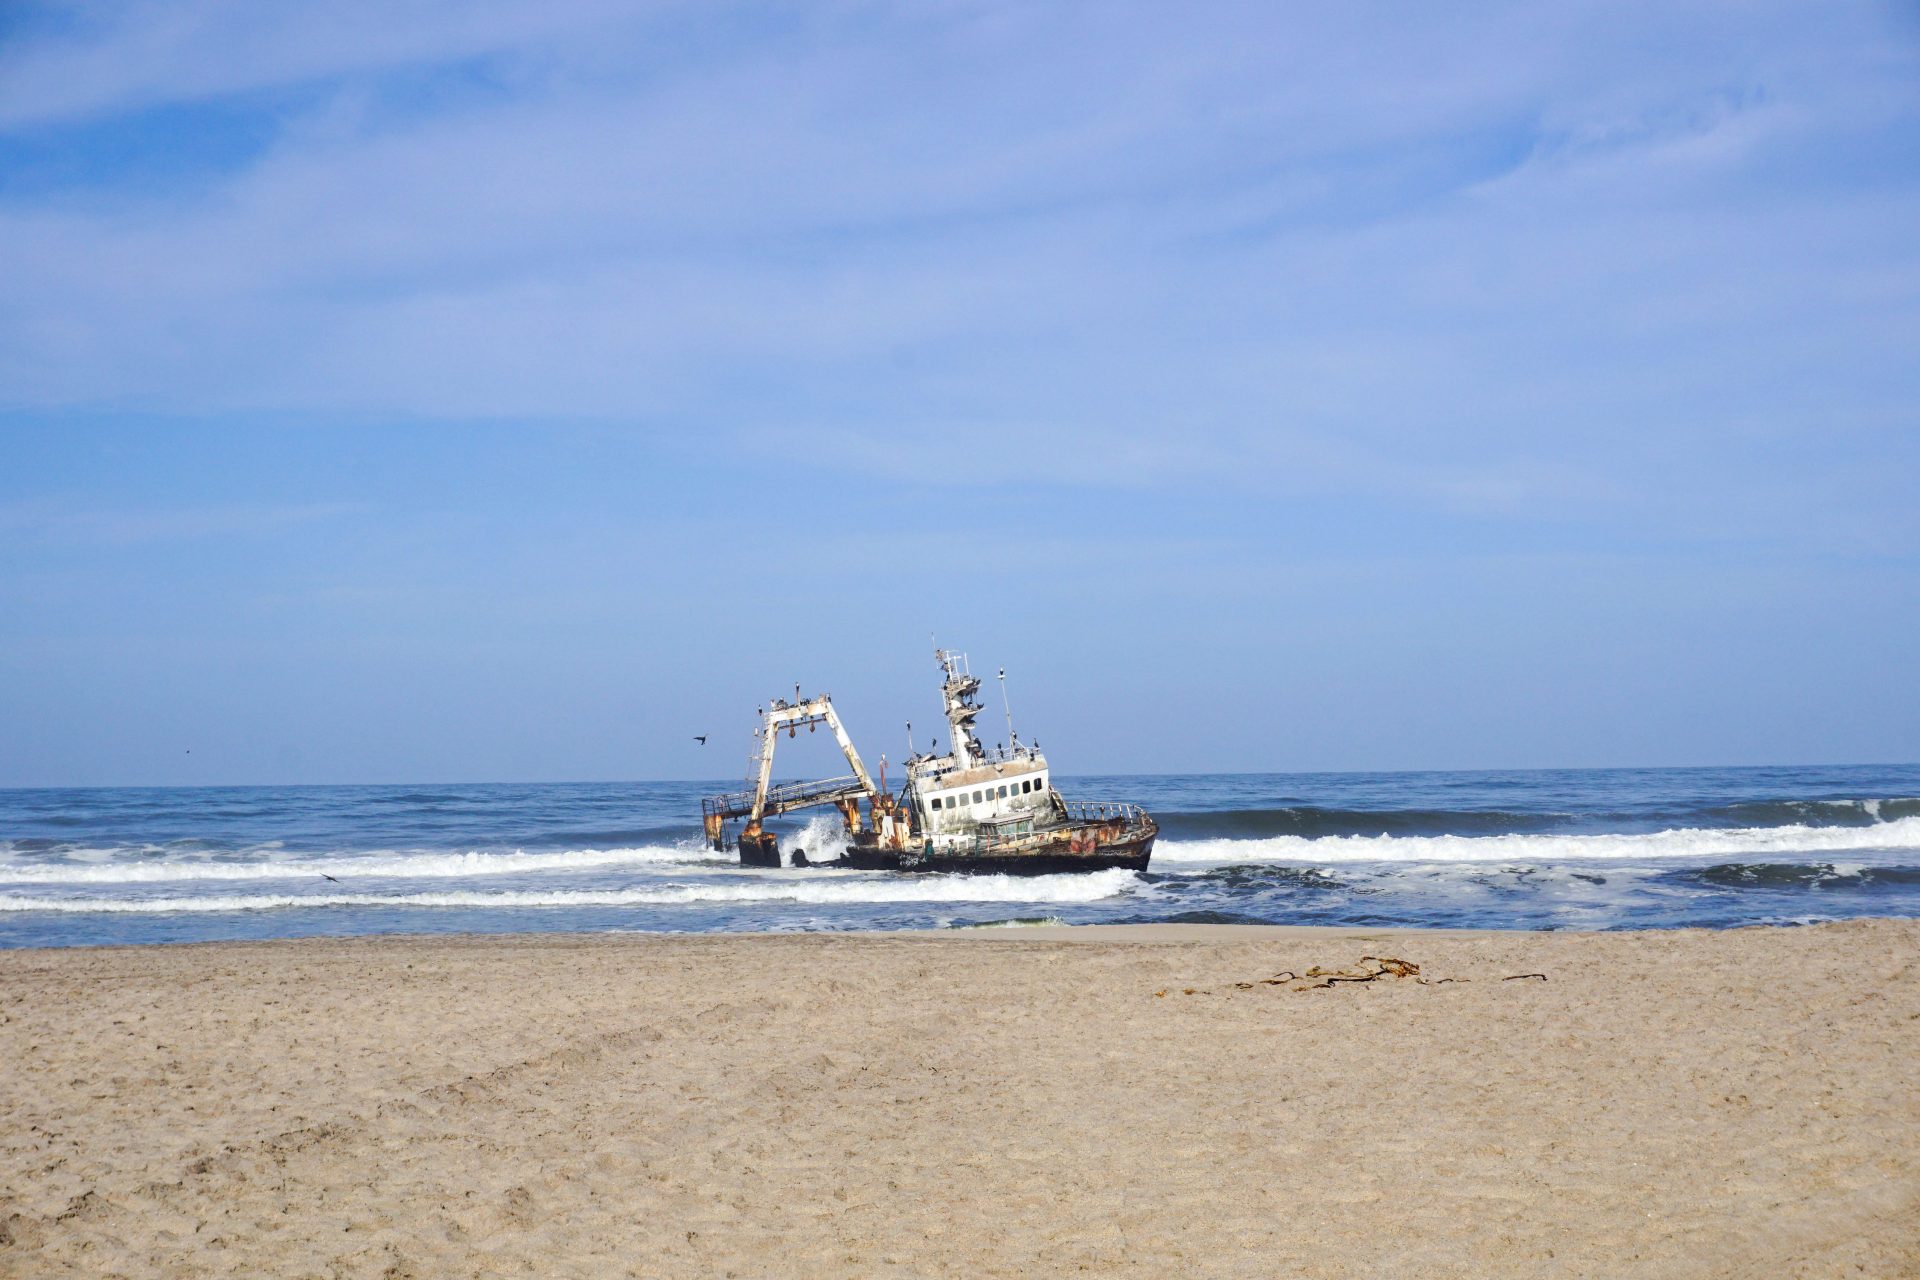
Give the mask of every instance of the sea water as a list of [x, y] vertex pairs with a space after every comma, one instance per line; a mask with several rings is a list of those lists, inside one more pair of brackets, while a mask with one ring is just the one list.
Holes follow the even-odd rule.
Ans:
[[[1781, 768], [1061, 777], [1070, 799], [1133, 801], [1152, 812], [1162, 828], [1149, 871], [1019, 877], [745, 868], [700, 840], [699, 798], [728, 784], [653, 782], [570, 784], [0, 790], [0, 947], [413, 932], [857, 930], [1022, 924], [1177, 921], [1555, 929], [1606, 929], [1811, 922], [1861, 916], [1920, 916], [1920, 765]], [[838, 849], [837, 819], [778, 823], [784, 849], [830, 858]]]

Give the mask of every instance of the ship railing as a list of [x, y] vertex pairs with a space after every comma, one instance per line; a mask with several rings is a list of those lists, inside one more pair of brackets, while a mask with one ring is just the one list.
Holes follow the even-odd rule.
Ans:
[[[791, 782], [768, 787], [764, 812], [771, 816], [800, 808], [833, 803], [851, 796], [865, 794], [866, 788], [857, 775], [851, 774], [823, 780]], [[731, 819], [751, 815], [755, 794], [753, 788], [702, 798], [703, 815]]]
[[1067, 800], [1063, 802], [1068, 820], [1075, 822], [1118, 821], [1129, 827], [1144, 825], [1148, 819], [1144, 811], [1137, 806], [1122, 802]]

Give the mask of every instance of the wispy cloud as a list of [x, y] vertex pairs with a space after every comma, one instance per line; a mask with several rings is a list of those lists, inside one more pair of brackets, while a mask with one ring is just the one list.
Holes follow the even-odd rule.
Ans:
[[450, 63], [485, 55], [537, 50], [553, 39], [594, 40], [598, 30], [624, 17], [627, 26], [639, 25], [633, 6], [574, 0], [565, 5], [533, 6], [509, 3], [369, 3], [351, 0], [317, 9], [264, 6], [229, 0], [193, 0], [180, 4], [111, 0], [70, 13], [36, 32], [30, 15], [16, 18], [15, 43], [0, 62], [0, 126], [41, 126], [164, 105]]
[[118, 548], [146, 544], [219, 538], [255, 538], [345, 517], [355, 509], [349, 504], [246, 504], [144, 509], [107, 509], [86, 506], [84, 496], [65, 501], [43, 498], [0, 504], [0, 540], [21, 545], [68, 545]]
[[1179, 483], [1388, 492], [1446, 508], [1627, 511], [1639, 497], [1765, 483], [1768, 466], [1738, 444], [1821, 389], [1822, 430], [1887, 447], [1917, 386], [1920, 169], [1904, 139], [1920, 124], [1912, 34], [1886, 14], [1771, 3], [1729, 14], [1712, 6], [1216, 7], [1203, 16], [1146, 6], [527, 6], [349, 5], [296, 14], [206, 1], [98, 8], [63, 30], [17, 33], [0, 86], [0, 133], [39, 138], [215, 101], [274, 120], [271, 142], [209, 182], [76, 204], [54, 191], [0, 201], [0, 407], [39, 412], [106, 405], [186, 414], [267, 411], [624, 421], [744, 448], [840, 453], [874, 475], [966, 483], [937, 442], [968, 436], [1073, 483]]

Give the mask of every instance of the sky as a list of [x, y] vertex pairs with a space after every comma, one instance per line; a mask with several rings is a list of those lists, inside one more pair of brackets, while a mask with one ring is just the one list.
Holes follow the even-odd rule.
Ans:
[[830, 692], [864, 752], [897, 759], [938, 720], [934, 641], [1006, 675], [1015, 719], [1066, 774], [1920, 761], [1920, 5], [1791, 3], [697, 4], [17, 0], [0, 10], [0, 786], [740, 777], [755, 707], [795, 686]]

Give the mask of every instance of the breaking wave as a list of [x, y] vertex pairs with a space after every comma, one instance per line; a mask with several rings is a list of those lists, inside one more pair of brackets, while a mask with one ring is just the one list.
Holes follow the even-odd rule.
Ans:
[[1678, 805], [1649, 810], [1580, 813], [1550, 809], [1459, 808], [1341, 808], [1306, 804], [1218, 810], [1157, 809], [1154, 814], [1165, 836], [1175, 839], [1359, 836], [1486, 836], [1564, 832], [1579, 825], [1610, 824], [1632, 829], [1655, 825], [1692, 829], [1758, 828], [1771, 826], [1866, 827], [1920, 815], [1920, 797], [1743, 801], [1712, 805]]
[[1875, 799], [1773, 800], [1735, 803], [1703, 810], [1706, 815], [1726, 821], [1731, 825], [1762, 826], [1778, 824], [1866, 826], [1920, 816], [1920, 797], [1895, 797]]
[[1864, 827], [1795, 825], [1723, 829], [1686, 828], [1638, 834], [1513, 834], [1482, 836], [1278, 836], [1261, 839], [1160, 840], [1154, 847], [1153, 863], [1391, 862], [1552, 861], [1574, 859], [1665, 859], [1834, 853], [1870, 849], [1920, 849], [1920, 817], [1905, 817]]
[[1504, 834], [1548, 830], [1565, 823], [1572, 815], [1508, 810], [1386, 809], [1347, 809], [1302, 805], [1276, 808], [1154, 812], [1162, 831], [1171, 837], [1216, 838], [1253, 838], [1286, 835], [1308, 837], [1351, 835], [1453, 835]]
[[0, 884], [129, 884], [186, 881], [264, 881], [331, 877], [341, 880], [365, 878], [448, 878], [696, 863], [713, 860], [716, 855], [699, 848], [652, 846], [632, 848], [570, 850], [558, 852], [460, 853], [423, 852], [321, 857], [295, 857], [246, 862], [178, 859], [143, 861], [92, 861], [76, 863], [0, 863]]
[[235, 912], [295, 908], [588, 908], [765, 902], [836, 904], [940, 902], [1085, 903], [1118, 896], [1140, 883], [1133, 872], [1109, 870], [1091, 874], [1067, 874], [1031, 877], [934, 875], [887, 879], [819, 878], [727, 884], [698, 884], [609, 890], [310, 894], [236, 894], [140, 899], [118, 898], [41, 898], [0, 893], [0, 912], [99, 913]]

